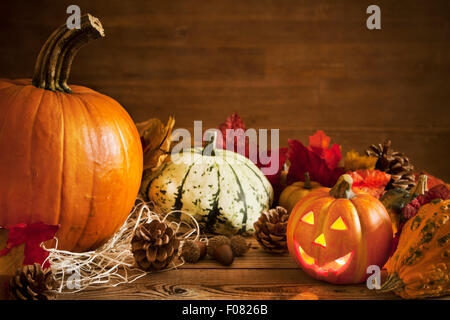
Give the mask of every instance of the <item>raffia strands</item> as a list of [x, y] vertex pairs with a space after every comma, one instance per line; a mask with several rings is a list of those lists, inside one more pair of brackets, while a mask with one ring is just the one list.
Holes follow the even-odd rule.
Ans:
[[[102, 246], [94, 251], [80, 253], [58, 250], [56, 244], [55, 248], [45, 249], [50, 252], [47, 260], [50, 264], [56, 285], [54, 291], [60, 294], [65, 294], [78, 292], [95, 285], [96, 288], [114, 287], [126, 283], [130, 283], [150, 273], [140, 269], [136, 266], [131, 248], [131, 241], [135, 230], [141, 224], [150, 222], [155, 219], [167, 222], [181, 240], [180, 248], [185, 240], [200, 240], [200, 228], [193, 216], [186, 212], [174, 210], [164, 215], [154, 204], [138, 199], [130, 215], [122, 226], [112, 238]], [[171, 215], [180, 212], [190, 218], [171, 222]], [[184, 264], [181, 258], [173, 262], [171, 267], [163, 271], [174, 269]]]

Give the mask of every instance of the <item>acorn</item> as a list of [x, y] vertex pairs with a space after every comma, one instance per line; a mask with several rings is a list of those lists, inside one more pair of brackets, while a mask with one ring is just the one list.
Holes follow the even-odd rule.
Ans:
[[203, 259], [206, 255], [206, 242], [202, 241], [195, 241], [200, 250], [200, 260]]
[[230, 246], [231, 244], [231, 242], [229, 238], [225, 236], [221, 235], [217, 236], [215, 236], [211, 238], [208, 240], [207, 251], [208, 255], [214, 258], [215, 256], [215, 249], [221, 245], [226, 244]]
[[238, 257], [242, 256], [249, 250], [251, 245], [246, 240], [243, 236], [239, 235], [234, 235], [231, 239], [231, 248], [233, 252], [234, 256]]
[[193, 241], [186, 241], [183, 245], [181, 255], [187, 263], [196, 263], [200, 258], [200, 249], [198, 245]]
[[228, 244], [222, 244], [217, 247], [216, 248], [214, 252], [214, 259], [223, 265], [228, 266], [232, 264], [234, 259], [233, 251], [232, 250], [230, 245]]
[[182, 254], [181, 254], [185, 261], [189, 263], [196, 263], [206, 255], [206, 244], [203, 242], [199, 241], [195, 241], [189, 240], [184, 243], [182, 249]]

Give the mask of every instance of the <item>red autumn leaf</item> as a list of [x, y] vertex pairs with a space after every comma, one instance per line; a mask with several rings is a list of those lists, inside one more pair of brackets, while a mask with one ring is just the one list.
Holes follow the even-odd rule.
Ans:
[[[221, 141], [217, 141], [216, 147], [229, 150], [236, 152], [240, 150], [245, 150], [244, 156], [249, 157], [249, 137], [245, 136], [246, 127], [241, 117], [236, 113], [234, 113], [226, 119], [226, 121], [219, 126], [219, 130], [221, 131], [223, 140]], [[287, 148], [283, 148], [274, 150], [267, 150], [267, 156], [270, 160], [263, 164], [261, 162], [259, 151], [259, 145], [256, 146], [257, 156], [257, 163], [255, 163], [260, 169], [269, 168], [272, 164], [272, 158], [273, 160], [278, 153], [278, 172], [270, 175], [266, 175], [270, 182], [275, 180], [281, 171], [287, 156]], [[235, 130], [233, 135], [227, 135], [227, 130]], [[228, 146], [233, 146], [233, 148], [228, 148]]]
[[[249, 158], [249, 151], [251, 148], [249, 147], [250, 139], [245, 135], [246, 127], [242, 119], [236, 112], [227, 118], [225, 122], [220, 125], [218, 129], [222, 132], [222, 141], [217, 141], [216, 147], [219, 148], [230, 150], [237, 152], [243, 149], [245, 154], [242, 154], [248, 158]], [[257, 161], [255, 164], [265, 173], [265, 168], [271, 168], [277, 155], [278, 157], [278, 169], [276, 173], [272, 174], [265, 174], [267, 178], [274, 188], [274, 202], [276, 202], [284, 186], [281, 175], [282, 170], [287, 158], [288, 148], [283, 148], [267, 151], [267, 156], [269, 160], [264, 164], [261, 163], [259, 145], [256, 146], [257, 156]], [[233, 135], [227, 135], [227, 130], [235, 130]]]
[[[15, 247], [25, 244], [23, 265], [27, 265], [35, 263], [43, 264], [49, 253], [41, 247], [41, 243], [53, 239], [60, 226], [58, 225], [48, 225], [41, 222], [32, 224], [20, 224], [3, 228], [9, 230], [9, 232], [6, 247], [0, 251], [0, 257], [6, 255]], [[48, 262], [42, 267], [46, 268], [49, 267], [49, 263]]]
[[296, 181], [303, 181], [305, 172], [309, 172], [310, 177], [312, 181], [315, 181], [326, 187], [332, 187], [336, 182], [340, 175], [344, 174], [344, 168], [337, 166], [341, 158], [340, 145], [334, 145], [330, 148], [328, 148], [330, 139], [321, 131], [317, 131], [316, 134], [310, 137], [310, 147], [305, 147], [300, 141], [291, 139], [287, 140], [289, 145], [288, 158], [290, 162], [290, 166], [287, 178], [287, 183], [290, 184]]
[[390, 175], [384, 172], [377, 170], [370, 170], [366, 169], [364, 170], [360, 170], [348, 172], [353, 179], [353, 189], [364, 191], [368, 193], [377, 198], [379, 198], [382, 194], [391, 177]]
[[224, 132], [225, 134], [224, 130], [227, 129], [243, 129], [245, 132], [246, 128], [245, 124], [240, 116], [235, 112], [228, 117], [227, 117], [226, 121], [219, 126], [219, 130], [221, 130], [223, 134]]
[[[225, 122], [220, 125], [218, 129], [221, 131], [223, 139], [222, 141], [217, 141], [217, 148], [227, 149], [236, 152], [240, 150], [245, 150], [245, 154], [242, 154], [248, 158], [249, 154], [249, 148], [248, 144], [249, 140], [245, 135], [246, 127], [242, 119], [237, 113], [233, 113], [232, 115], [227, 118]], [[227, 130], [234, 130], [234, 135], [227, 135]], [[233, 149], [228, 149], [227, 146], [233, 146]]]

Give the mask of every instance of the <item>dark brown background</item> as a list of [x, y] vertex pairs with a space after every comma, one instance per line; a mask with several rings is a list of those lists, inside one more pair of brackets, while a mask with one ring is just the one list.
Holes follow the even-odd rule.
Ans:
[[[343, 145], [344, 152], [351, 148], [362, 151], [369, 145], [390, 138], [395, 148], [408, 154], [418, 169], [423, 169], [450, 181], [448, 161], [450, 147], [448, 105], [450, 97], [450, 0], [437, 1], [287, 0], [176, 1], [172, 0], [30, 1], [0, 1], [0, 77], [15, 78], [31, 76], [36, 56], [48, 35], [67, 19], [66, 6], [77, 3], [84, 13], [91, 13], [102, 21], [107, 37], [83, 49], [74, 63], [71, 82], [88, 86], [115, 98], [128, 110], [136, 122], [154, 116], [165, 120], [173, 113], [179, 127], [191, 128], [194, 120], [203, 120], [205, 127], [215, 127], [235, 110], [243, 117], [249, 128], [281, 128], [281, 143], [286, 146], [288, 137], [305, 141], [317, 129], [323, 129], [335, 142]], [[382, 31], [368, 31], [365, 25], [366, 9], [369, 4], [379, 4], [382, 12]]]

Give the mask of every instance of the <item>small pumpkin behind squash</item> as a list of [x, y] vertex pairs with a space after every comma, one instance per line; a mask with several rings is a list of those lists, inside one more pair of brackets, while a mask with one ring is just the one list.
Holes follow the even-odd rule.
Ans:
[[323, 187], [318, 183], [310, 180], [309, 172], [305, 172], [305, 182], [299, 181], [295, 182], [284, 189], [281, 194], [279, 201], [279, 205], [285, 208], [289, 213], [294, 208], [298, 201], [307, 195], [313, 190]]
[[416, 216], [408, 221], [403, 227], [398, 246], [392, 257], [388, 261], [386, 265], [388, 273], [388, 278], [381, 288], [381, 291], [392, 291], [403, 298], [411, 299], [416, 298], [437, 297], [450, 294], [450, 200], [442, 200], [438, 199], [428, 204], [422, 206]]

